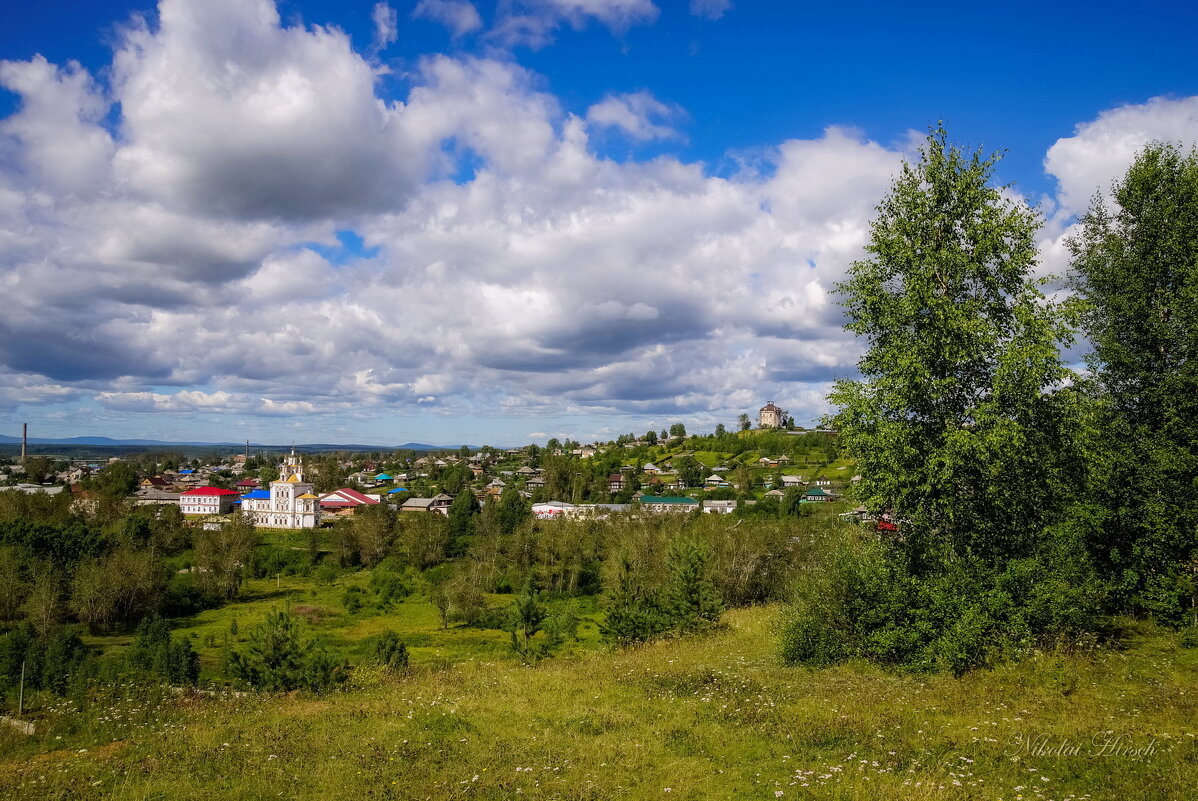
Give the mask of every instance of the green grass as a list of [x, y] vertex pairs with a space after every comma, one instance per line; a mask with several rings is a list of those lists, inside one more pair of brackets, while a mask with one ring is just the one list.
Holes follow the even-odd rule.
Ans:
[[[361, 670], [354, 689], [328, 696], [156, 696], [131, 689], [83, 712], [45, 711], [34, 738], [0, 730], [0, 797], [15, 799], [254, 799], [265, 798], [596, 799], [1189, 799], [1198, 780], [1198, 651], [1178, 649], [1176, 636], [1147, 627], [1131, 627], [1122, 649], [1083, 654], [1042, 653], [1018, 664], [963, 677], [896, 675], [862, 664], [817, 670], [784, 667], [776, 659], [777, 606], [729, 611], [727, 630], [618, 652], [584, 651], [531, 668], [479, 656], [448, 668], [423, 667], [396, 679]], [[1096, 754], [1095, 736], [1145, 751], [1139, 754]], [[1019, 745], [1028, 738], [1044, 738], [1040, 756]]]
[[[287, 609], [304, 619], [306, 630], [356, 663], [365, 660], [369, 652], [370, 639], [388, 628], [398, 633], [408, 646], [413, 664], [447, 665], [473, 658], [512, 659], [509, 635], [504, 631], [453, 624], [443, 629], [437, 608], [422, 594], [415, 594], [383, 611], [369, 604], [372, 595], [364, 595], [368, 605], [354, 614], [347, 612], [343, 598], [348, 587], [368, 588], [371, 570], [362, 570], [342, 575], [328, 585], [317, 585], [311, 577], [283, 575], [275, 578], [251, 580], [244, 585], [241, 595], [223, 606], [171, 621], [176, 635], [188, 636], [200, 657], [202, 679], [217, 679], [227, 651], [247, 642], [251, 628], [261, 622], [274, 610]], [[570, 648], [583, 649], [599, 646], [597, 623], [599, 614], [593, 598], [576, 600], [582, 620], [578, 630], [578, 640]], [[85, 641], [111, 656], [132, 641], [132, 634], [86, 637]], [[490, 607], [510, 606], [513, 595], [491, 594], [485, 596]], [[229, 634], [232, 622], [237, 622], [237, 635]]]

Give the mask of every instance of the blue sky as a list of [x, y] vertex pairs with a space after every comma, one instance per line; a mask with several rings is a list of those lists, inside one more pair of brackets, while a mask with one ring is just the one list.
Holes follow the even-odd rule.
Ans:
[[851, 375], [859, 350], [842, 332], [832, 287], [861, 248], [872, 208], [920, 133], [941, 118], [957, 142], [1008, 151], [999, 176], [1044, 211], [1043, 271], [1063, 269], [1062, 240], [1089, 197], [1118, 174], [1137, 147], [1154, 138], [1191, 142], [1198, 136], [1198, 75], [1191, 52], [1198, 14], [1193, 3], [1015, 3], [987, 6], [620, 0], [313, 2], [263, 0], [143, 3], [49, 0], [35, 4], [5, 2], [0, 39], [0, 280], [14, 299], [0, 331], [0, 429], [28, 420], [40, 434], [369, 442], [517, 442], [557, 435], [588, 439], [682, 422], [702, 431], [775, 399], [804, 421], [823, 413], [828, 380]]

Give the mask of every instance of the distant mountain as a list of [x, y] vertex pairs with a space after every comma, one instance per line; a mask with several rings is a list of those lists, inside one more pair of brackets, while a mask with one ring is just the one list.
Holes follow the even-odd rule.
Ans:
[[[27, 443], [32, 444], [64, 445], [112, 447], [147, 446], [181, 446], [244, 447], [244, 443], [178, 442], [173, 442], [143, 439], [114, 439], [106, 437], [91, 436], [67, 438], [48, 438], [30, 437]], [[22, 438], [5, 435], [0, 435], [0, 444], [20, 444]]]
[[[245, 443], [237, 442], [166, 441], [146, 439], [116, 439], [99, 436], [85, 436], [68, 438], [46, 438], [30, 437], [27, 442], [31, 445], [49, 445], [111, 447], [203, 447], [240, 449], [245, 447]], [[420, 443], [407, 443], [397, 446], [379, 445], [317, 443], [313, 444], [295, 444], [295, 449], [303, 451], [332, 451], [336, 450], [365, 451], [413, 450], [418, 451], [445, 450], [458, 450], [461, 446], [439, 446]], [[20, 444], [21, 438], [0, 434], [0, 444]], [[270, 445], [259, 443], [251, 443], [250, 448], [284, 449], [291, 445]], [[473, 450], [477, 450], [477, 446], [468, 446]]]

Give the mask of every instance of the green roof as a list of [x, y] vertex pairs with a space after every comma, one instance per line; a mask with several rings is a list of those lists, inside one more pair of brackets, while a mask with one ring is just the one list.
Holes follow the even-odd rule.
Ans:
[[699, 502], [695, 499], [687, 497], [675, 497], [661, 496], [663, 497], [642, 495], [638, 500], [642, 503], [655, 503], [678, 504], [698, 504]]
[[813, 487], [806, 490], [805, 495], [812, 496], [822, 496], [829, 494], [819, 487]]

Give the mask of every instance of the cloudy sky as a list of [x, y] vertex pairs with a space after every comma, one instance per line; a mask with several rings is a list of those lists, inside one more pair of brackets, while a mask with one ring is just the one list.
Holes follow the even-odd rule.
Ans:
[[1000, 177], [1044, 214], [1042, 271], [1064, 270], [1063, 238], [1094, 192], [1108, 186], [1144, 142], [1198, 140], [1198, 75], [1192, 55], [1198, 15], [1193, 2], [1013, 2], [968, 12], [955, 3], [781, 3], [762, 0], [389, 0], [143, 0], [3, 0], [0, 49], [0, 432], [16, 434], [25, 420], [37, 436], [110, 435], [178, 439], [353, 442], [517, 443], [559, 435], [588, 440], [680, 422], [705, 431], [774, 399], [805, 423], [824, 412], [829, 380], [852, 375], [859, 348], [843, 331], [833, 286], [861, 251], [871, 215], [897, 166], [938, 118], [963, 145], [1008, 150]]

